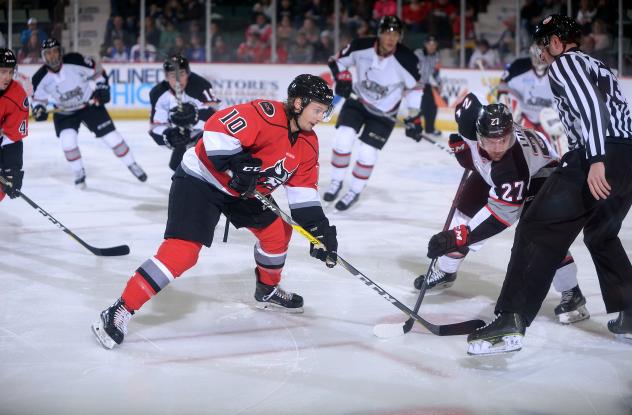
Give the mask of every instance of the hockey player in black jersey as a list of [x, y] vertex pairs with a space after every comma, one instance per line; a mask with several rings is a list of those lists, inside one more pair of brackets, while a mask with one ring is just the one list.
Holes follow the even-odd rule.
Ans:
[[[430, 239], [428, 257], [439, 257], [436, 264], [426, 276], [422, 275], [416, 279], [414, 285], [418, 290], [426, 277], [428, 289], [448, 288], [456, 280], [457, 270], [469, 251], [478, 251], [486, 240], [511, 226], [527, 210], [529, 203], [557, 164], [559, 159], [552, 146], [540, 133], [522, 128], [513, 122], [509, 109], [503, 104], [482, 105], [474, 94], [468, 94], [456, 108], [455, 116], [460, 134], [451, 134], [449, 141], [459, 163], [465, 168], [472, 171], [462, 191], [457, 197], [457, 206], [449, 230], [435, 235]], [[561, 302], [554, 310], [560, 323], [571, 323], [588, 318], [589, 314], [585, 306], [586, 301], [579, 288], [576, 276], [577, 268], [569, 252], [558, 267], [554, 281], [555, 289], [563, 294]], [[455, 237], [457, 232], [462, 236], [461, 240]]]
[[79, 188], [85, 188], [86, 175], [77, 138], [79, 126], [83, 123], [92, 132], [112, 149], [114, 153], [128, 168], [137, 179], [143, 182], [147, 180], [147, 175], [136, 162], [129, 147], [116, 128], [107, 110], [104, 105], [110, 101], [110, 89], [105, 71], [97, 69], [93, 60], [78, 53], [62, 54], [60, 42], [50, 37], [42, 43], [42, 57], [45, 63], [32, 77], [33, 92], [32, 113], [35, 121], [44, 121], [48, 119], [47, 105], [52, 104], [55, 108], [53, 119], [56, 134], [60, 141], [65, 156], [75, 175], [75, 185]]
[[[338, 118], [331, 162], [332, 166], [331, 182], [323, 197], [325, 201], [331, 202], [337, 199], [342, 188], [346, 172], [350, 164], [352, 150], [356, 137], [359, 132], [359, 147], [348, 192], [334, 205], [337, 210], [346, 210], [357, 201], [369, 178], [377, 161], [379, 151], [383, 148], [390, 136], [395, 124], [395, 117], [405, 93], [410, 116], [407, 120], [406, 134], [418, 141], [421, 137], [421, 123], [419, 114], [421, 98], [421, 91], [417, 84], [420, 79], [418, 60], [414, 53], [399, 42], [402, 36], [403, 25], [396, 16], [384, 16], [380, 22], [377, 37], [361, 38], [354, 40], [335, 57], [330, 60], [328, 64], [335, 80], [335, 94], [346, 98]], [[358, 79], [353, 80], [349, 71], [350, 67], [354, 67]]]
[[193, 145], [202, 134], [204, 123], [216, 110], [212, 107], [220, 102], [213, 95], [211, 83], [195, 73], [191, 72], [188, 60], [180, 55], [174, 55], [165, 60], [163, 64], [165, 79], [150, 90], [151, 114], [150, 118], [151, 128], [149, 134], [157, 144], [171, 149], [172, 153], [169, 166], [174, 171], [178, 167], [187, 148]]

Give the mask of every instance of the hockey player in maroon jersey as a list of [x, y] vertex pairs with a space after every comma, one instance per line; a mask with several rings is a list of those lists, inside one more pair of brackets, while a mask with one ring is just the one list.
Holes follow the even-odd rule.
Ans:
[[10, 49], [0, 48], [0, 174], [10, 185], [0, 185], [0, 201], [7, 195], [11, 198], [17, 197], [21, 188], [24, 173], [22, 169], [23, 165], [23, 145], [22, 141], [28, 134], [29, 103], [26, 93], [20, 84], [13, 80], [16, 69], [16, 58]]
[[[418, 290], [426, 277], [428, 289], [448, 288], [456, 280], [458, 268], [469, 251], [478, 251], [487, 239], [503, 231], [517, 221], [553, 169], [558, 163], [559, 158], [549, 141], [536, 131], [525, 129], [514, 123], [509, 109], [503, 104], [482, 105], [474, 94], [468, 94], [456, 108], [455, 115], [460, 134], [451, 134], [449, 141], [459, 163], [465, 168], [473, 171], [467, 180], [463, 191], [458, 195], [457, 207], [450, 226], [451, 230], [438, 233], [430, 239], [428, 257], [439, 257], [437, 263], [428, 273], [417, 278], [414, 284]], [[585, 306], [586, 300], [579, 288], [576, 276], [577, 268], [569, 252], [558, 268], [554, 281], [555, 289], [562, 293], [562, 300], [554, 310], [559, 322], [567, 324], [589, 318], [589, 313]]]
[[312, 128], [331, 114], [333, 93], [324, 80], [314, 75], [298, 75], [289, 86], [287, 103], [259, 100], [226, 108], [216, 113], [206, 122], [202, 139], [185, 153], [182, 163], [174, 174], [170, 194], [165, 239], [154, 256], [143, 263], [129, 280], [120, 298], [110, 307], [104, 310], [91, 328], [101, 344], [109, 349], [122, 342], [132, 314], [173, 280], [195, 265], [202, 245], [209, 247], [213, 239], [213, 231], [222, 212], [235, 227], [247, 227], [257, 238], [254, 251], [256, 284], [255, 303], [258, 308], [302, 313], [303, 299], [300, 295], [282, 290], [279, 286], [292, 228], [251, 195], [255, 189], [267, 196], [279, 186], [284, 184], [293, 219], [321, 241], [324, 247], [316, 248], [310, 244], [310, 255], [324, 261], [329, 268], [337, 262], [337, 239], [335, 226], [330, 225], [321, 206], [317, 189], [318, 175], [318, 139]]

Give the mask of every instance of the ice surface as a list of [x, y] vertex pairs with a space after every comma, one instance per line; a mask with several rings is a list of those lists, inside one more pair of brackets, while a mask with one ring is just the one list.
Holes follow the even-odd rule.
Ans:
[[[560, 296], [552, 290], [527, 334], [522, 352], [495, 357], [467, 357], [465, 337], [436, 337], [416, 325], [412, 332], [391, 340], [380, 340], [371, 333], [374, 324], [407, 320], [402, 313], [339, 266], [331, 270], [309, 256], [307, 243], [296, 233], [291, 243], [282, 285], [305, 296], [305, 314], [293, 316], [259, 311], [252, 308], [254, 282], [251, 233], [231, 229], [228, 244], [222, 244], [223, 218], [211, 249], [204, 249], [197, 265], [144, 306], [132, 319], [125, 343], [110, 352], [98, 346], [89, 326], [120, 294], [131, 273], [156, 250], [162, 239], [170, 180], [167, 149], [159, 148], [147, 134], [147, 122], [119, 121], [118, 126], [150, 178], [140, 184], [107, 148], [82, 127], [80, 145], [86, 166], [88, 190], [75, 190], [71, 174], [50, 123], [31, 123], [31, 136], [26, 139], [24, 193], [86, 241], [99, 247], [129, 243], [130, 256], [101, 259], [91, 254], [19, 199], [0, 202], [0, 414], [553, 414], [628, 414], [632, 412], [632, 346], [619, 342], [607, 331], [605, 311], [592, 262], [581, 241], [572, 247], [591, 318], [570, 327], [557, 324], [552, 311]], [[412, 280], [429, 265], [424, 250], [430, 235], [441, 228], [462, 171], [450, 156], [430, 144], [412, 142], [397, 128], [381, 155], [368, 187], [355, 207], [341, 214], [327, 210], [339, 233], [339, 252], [351, 263], [411, 308], [416, 301]], [[453, 287], [440, 294], [426, 296], [420, 312], [429, 321], [446, 323], [475, 318], [489, 320], [504, 274], [514, 232], [508, 231], [489, 242], [483, 249], [467, 258]], [[328, 185], [333, 126], [318, 127], [321, 144], [321, 186]], [[620, 232], [625, 248], [632, 248], [630, 220]], [[282, 208], [287, 209], [283, 190], [275, 193]]]

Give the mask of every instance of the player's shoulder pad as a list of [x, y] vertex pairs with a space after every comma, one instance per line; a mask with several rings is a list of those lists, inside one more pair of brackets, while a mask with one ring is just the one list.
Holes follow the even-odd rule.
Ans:
[[364, 37], [362, 38], [358, 38], [353, 40], [344, 48], [340, 52], [338, 57], [342, 57], [349, 56], [352, 52], [362, 50], [373, 48], [377, 39], [376, 37]]
[[465, 138], [473, 141], [477, 141], [476, 128], [476, 121], [483, 106], [474, 93], [470, 93], [455, 107], [455, 119], [457, 123], [459, 132]]
[[205, 91], [212, 88], [211, 84], [208, 80], [201, 76], [192, 72], [191, 71], [185, 90], [186, 94], [203, 102], [208, 100], [204, 98], [203, 93]]
[[284, 106], [282, 102], [269, 100], [253, 100], [250, 104], [259, 116], [265, 123], [285, 128], [287, 128], [287, 118]]
[[521, 147], [521, 145], [517, 139], [513, 146], [503, 158], [496, 162], [492, 162], [491, 172], [491, 178], [494, 184], [498, 186], [504, 183], [511, 183], [521, 181], [528, 182], [530, 175], [528, 165]]
[[507, 66], [505, 70], [501, 76], [501, 82], [507, 82], [516, 77], [532, 69], [531, 58], [527, 57], [525, 58], [520, 58], [514, 61]]
[[19, 81], [13, 80], [5, 92], [1, 97], [7, 99], [13, 103], [17, 109], [23, 112], [29, 112], [29, 101], [26, 92]]
[[163, 80], [152, 88], [149, 94], [151, 106], [154, 107], [158, 100], [165, 92], [169, 91], [169, 86], [167, 81]]
[[405, 70], [411, 74], [416, 81], [420, 80], [419, 65], [419, 58], [409, 48], [402, 44], [398, 44], [394, 56], [395, 58]]
[[62, 58], [62, 63], [67, 64], [71, 64], [85, 67], [90, 68], [95, 68], [95, 63], [93, 59], [88, 57], [84, 57], [82, 54], [75, 52], [65, 54]]
[[33, 88], [34, 92], [35, 91], [42, 80], [46, 75], [48, 72], [47, 66], [43, 65], [33, 74], [31, 81]]

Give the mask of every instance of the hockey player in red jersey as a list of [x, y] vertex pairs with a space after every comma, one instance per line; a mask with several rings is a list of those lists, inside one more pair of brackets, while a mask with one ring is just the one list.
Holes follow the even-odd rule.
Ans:
[[16, 58], [11, 50], [0, 48], [0, 174], [10, 185], [0, 185], [0, 201], [7, 195], [11, 198], [17, 197], [22, 186], [23, 172], [23, 145], [22, 141], [28, 134], [29, 103], [26, 93], [20, 84], [13, 79], [16, 69]]
[[92, 330], [103, 347], [110, 349], [122, 342], [132, 314], [173, 280], [195, 265], [202, 245], [209, 247], [213, 239], [213, 231], [222, 212], [235, 227], [247, 227], [257, 238], [254, 251], [256, 284], [255, 303], [260, 309], [275, 309], [288, 312], [302, 312], [303, 300], [300, 295], [282, 290], [279, 286], [292, 228], [251, 195], [255, 189], [267, 196], [279, 186], [284, 184], [293, 219], [321, 241], [324, 247], [317, 248], [310, 244], [310, 255], [324, 261], [329, 268], [337, 262], [337, 245], [336, 228], [329, 224], [321, 206], [317, 189], [318, 175], [318, 139], [312, 128], [331, 114], [333, 93], [322, 78], [311, 75], [299, 75], [289, 86], [287, 103], [259, 100], [226, 108], [216, 113], [206, 122], [202, 139], [185, 153], [181, 164], [174, 174], [169, 199], [168, 218], [163, 242], [155, 255], [143, 263], [129, 280], [121, 296], [113, 305], [102, 312], [98, 321], [93, 324]]

